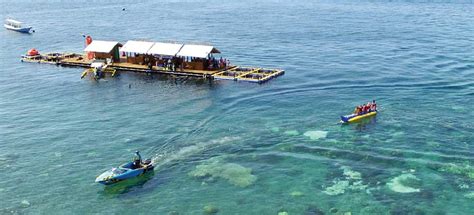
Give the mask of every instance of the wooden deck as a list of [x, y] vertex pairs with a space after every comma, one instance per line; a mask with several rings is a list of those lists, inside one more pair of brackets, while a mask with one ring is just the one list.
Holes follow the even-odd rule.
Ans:
[[[269, 69], [233, 66], [218, 70], [195, 70], [185, 69], [169, 70], [168, 68], [153, 66], [150, 70], [149, 66], [136, 64], [128, 63], [122, 58], [120, 62], [115, 62], [108, 65], [108, 68], [116, 70], [118, 72], [127, 72], [150, 73], [184, 76], [190, 76], [210, 79], [223, 80], [245, 81], [248, 82], [262, 83], [284, 74], [284, 70], [276, 69]], [[47, 63], [65, 66], [89, 68], [93, 60], [87, 59], [87, 56], [80, 54], [74, 54], [70, 53], [62, 54], [54, 53], [54, 55], [48, 54], [42, 55], [39, 57], [22, 57], [22, 62]], [[81, 77], [85, 76], [84, 72]]]

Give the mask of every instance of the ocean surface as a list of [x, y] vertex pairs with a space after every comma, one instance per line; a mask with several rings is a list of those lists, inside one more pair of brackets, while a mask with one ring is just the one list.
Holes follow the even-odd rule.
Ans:
[[[279, 214], [438, 214], [474, 214], [474, 6], [472, 1], [255, 1], [159, 1], [155, 2], [101, 1], [1, 1], [1, 19], [11, 17], [30, 23], [37, 33], [27, 35], [0, 29], [0, 214]], [[285, 69], [285, 75], [263, 84], [227, 81], [204, 81], [196, 79], [127, 74], [98, 81], [80, 78], [83, 69], [20, 62], [19, 57], [32, 47], [44, 52], [58, 51], [81, 52], [84, 47], [83, 34], [90, 34], [94, 39], [126, 41], [133, 40], [207, 42], [217, 47], [232, 64]], [[129, 181], [106, 187], [94, 182], [96, 175], [130, 160], [136, 150], [158, 163], [154, 173]], [[339, 125], [339, 116], [350, 113], [356, 105], [373, 100], [378, 101], [379, 113], [375, 118], [351, 125]]]

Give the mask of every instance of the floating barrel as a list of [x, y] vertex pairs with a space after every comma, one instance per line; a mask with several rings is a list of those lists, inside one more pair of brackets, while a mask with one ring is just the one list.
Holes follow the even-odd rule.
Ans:
[[29, 50], [28, 49], [27, 55], [30, 56], [34, 56], [39, 55], [39, 51], [34, 48], [33, 48]]

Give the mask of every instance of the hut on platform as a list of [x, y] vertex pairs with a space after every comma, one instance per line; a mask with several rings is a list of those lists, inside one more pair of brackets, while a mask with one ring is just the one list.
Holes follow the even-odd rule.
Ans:
[[88, 53], [93, 53], [93, 55], [92, 55], [94, 59], [102, 60], [111, 59], [117, 63], [120, 59], [119, 47], [123, 46], [119, 42], [113, 41], [108, 41], [94, 40], [83, 50]]
[[127, 59], [127, 63], [146, 65], [150, 63], [154, 65], [154, 61], [152, 57], [148, 54], [148, 50], [154, 45], [154, 42], [138, 41], [134, 41], [130, 40], [132, 41], [127, 41], [120, 50], [120, 51], [124, 53]]
[[177, 56], [182, 58], [184, 62], [184, 66], [186, 69], [199, 70], [213, 70], [219, 68], [219, 66], [216, 67], [217, 61], [212, 54], [221, 53], [215, 47], [206, 45], [183, 45], [179, 52], [178, 51]]
[[174, 61], [176, 57], [176, 54], [180, 51], [183, 46], [183, 44], [173, 43], [165, 43], [157, 42], [148, 50], [148, 54], [153, 56], [155, 60], [155, 65], [158, 66], [162, 67], [166, 67], [167, 61], [170, 60]]

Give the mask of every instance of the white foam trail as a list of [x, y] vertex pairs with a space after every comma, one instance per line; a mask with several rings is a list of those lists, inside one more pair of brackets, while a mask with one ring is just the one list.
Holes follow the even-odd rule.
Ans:
[[218, 139], [212, 140], [208, 142], [199, 142], [194, 145], [187, 146], [182, 148], [176, 152], [166, 152], [162, 154], [157, 154], [157, 156], [152, 159], [152, 162], [156, 165], [154, 166], [159, 167], [167, 164], [174, 161], [186, 158], [199, 153], [207, 149], [213, 148], [222, 145], [227, 144], [231, 142], [236, 141], [242, 139], [239, 137], [226, 137], [228, 136]]

